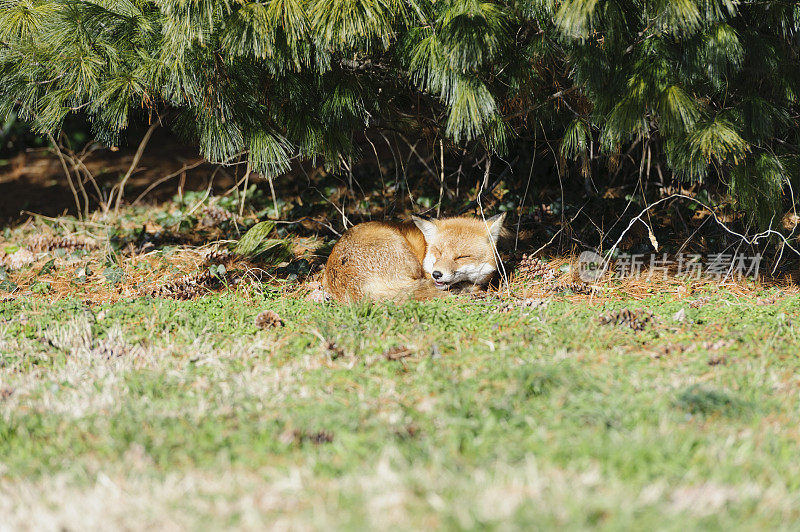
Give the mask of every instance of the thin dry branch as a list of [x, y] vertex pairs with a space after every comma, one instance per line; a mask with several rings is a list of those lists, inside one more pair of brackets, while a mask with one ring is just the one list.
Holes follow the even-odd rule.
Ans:
[[69, 187], [73, 195], [79, 217], [83, 217], [82, 214], [81, 205], [77, 190], [72, 180], [72, 176], [66, 162], [65, 156], [52, 134], [48, 132], [47, 135], [60, 161], [63, 170], [67, 178]]
[[[122, 199], [124, 195], [125, 186], [135, 170], [152, 135], [160, 123], [160, 120], [155, 120], [150, 126], [144, 136], [138, 147], [131, 164], [128, 170], [115, 188], [116, 192], [116, 198], [114, 204], [114, 211], [115, 215], [118, 214]], [[109, 204], [111, 199], [114, 194], [114, 190], [113, 189], [109, 197]]]
[[180, 175], [186, 171], [191, 170], [208, 162], [204, 159], [184, 166], [178, 170], [161, 178], [154, 182], [145, 189], [131, 204], [134, 205], [141, 201], [147, 194], [160, 185], [169, 180]]
[[622, 241], [624, 237], [637, 221], [643, 221], [640, 219], [654, 207], [669, 200], [679, 198], [689, 200], [700, 205], [710, 212], [714, 219], [720, 227], [728, 233], [739, 238], [744, 242], [752, 246], [756, 246], [760, 240], [769, 236], [776, 236], [783, 241], [783, 245], [800, 257], [800, 251], [793, 247], [781, 233], [770, 228], [755, 235], [750, 238], [731, 229], [720, 220], [713, 209], [696, 198], [683, 194], [675, 193], [646, 206], [637, 216], [633, 218], [614, 244], [606, 254], [601, 272], [601, 276], [607, 271], [611, 257], [616, 249]]

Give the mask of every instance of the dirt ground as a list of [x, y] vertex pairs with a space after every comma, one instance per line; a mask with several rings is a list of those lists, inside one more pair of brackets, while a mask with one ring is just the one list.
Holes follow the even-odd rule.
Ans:
[[[0, 161], [0, 219], [5, 225], [17, 223], [28, 218], [30, 212], [52, 217], [68, 214], [76, 214], [77, 208], [61, 162], [51, 149], [32, 149]], [[169, 199], [182, 185], [185, 190], [205, 189], [211, 184], [214, 192], [226, 191], [235, 184], [236, 167], [221, 168], [206, 164], [195, 148], [184, 145], [169, 135], [156, 135], [150, 142], [126, 187], [126, 199], [133, 201], [154, 183], [166, 176], [175, 175], [150, 191], [139, 202], [157, 203]], [[83, 157], [83, 163], [96, 180], [99, 191], [106, 192], [128, 171], [134, 157], [135, 147], [113, 150], [102, 146]], [[89, 211], [98, 207], [96, 188], [86, 178], [84, 183], [90, 200]]]

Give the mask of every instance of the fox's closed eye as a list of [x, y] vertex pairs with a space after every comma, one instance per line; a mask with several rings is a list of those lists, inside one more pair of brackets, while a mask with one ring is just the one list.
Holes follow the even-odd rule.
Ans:
[[462, 255], [457, 257], [456, 256], [455, 260], [468, 259], [472, 257], [469, 255]]

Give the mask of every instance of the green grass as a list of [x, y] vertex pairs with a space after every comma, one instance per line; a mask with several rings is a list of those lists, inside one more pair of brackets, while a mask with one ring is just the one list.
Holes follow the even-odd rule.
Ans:
[[[588, 304], [553, 300], [544, 308], [497, 313], [493, 303], [459, 300], [397, 305], [320, 306], [276, 293], [257, 298], [224, 293], [188, 302], [142, 299], [89, 308], [77, 301], [46, 302], [40, 299], [0, 303], [0, 508], [12, 526], [145, 528], [155, 526], [210, 528], [219, 526], [362, 529], [368, 527], [475, 529], [480, 528], [731, 528], [796, 527], [800, 522], [800, 463], [797, 459], [800, 419], [800, 300], [794, 296], [766, 306], [721, 292], [700, 308], [661, 298]], [[624, 307], [646, 308], [658, 317], [642, 332], [598, 323], [597, 314]], [[256, 313], [275, 309], [287, 326], [261, 331], [253, 324]], [[388, 361], [382, 353], [394, 346], [410, 347], [414, 356]], [[683, 323], [672, 318], [681, 307], [687, 314]]]

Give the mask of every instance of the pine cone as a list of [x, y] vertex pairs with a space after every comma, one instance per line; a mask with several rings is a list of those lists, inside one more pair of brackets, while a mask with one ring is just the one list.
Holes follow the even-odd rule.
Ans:
[[203, 212], [202, 225], [209, 227], [215, 227], [227, 222], [235, 220], [237, 216], [229, 211], [220, 207], [211, 205], [205, 208]]
[[524, 254], [519, 264], [518, 269], [518, 274], [527, 279], [534, 279], [546, 282], [552, 281], [556, 276], [556, 270], [540, 259]]
[[570, 283], [556, 288], [556, 291], [559, 292], [571, 291], [576, 294], [590, 295], [595, 292], [595, 288], [589, 285], [582, 283]]
[[287, 443], [301, 444], [307, 442], [317, 445], [333, 442], [334, 435], [332, 432], [324, 430], [315, 431], [311, 432], [298, 429], [295, 429], [281, 437]]
[[307, 439], [316, 445], [326, 443], [330, 443], [333, 441], [334, 437], [333, 433], [329, 431], [325, 430], [321, 430], [314, 433], [307, 435]]
[[201, 254], [205, 263], [210, 264], [220, 264], [229, 262], [235, 256], [232, 252], [223, 248], [212, 248], [203, 251]]
[[209, 290], [218, 286], [220, 281], [218, 277], [212, 275], [207, 270], [199, 273], [191, 275], [185, 275], [175, 280], [150, 290], [145, 291], [144, 295], [148, 295], [155, 298], [165, 298], [181, 300], [188, 300], [207, 293]]
[[91, 355], [96, 358], [100, 358], [108, 360], [119, 357], [124, 357], [129, 355], [136, 350], [129, 345], [118, 341], [101, 340], [94, 345], [90, 351]]
[[255, 319], [255, 326], [261, 329], [267, 329], [284, 326], [284, 323], [278, 314], [271, 310], [267, 310], [259, 313]]
[[384, 358], [390, 361], [396, 361], [413, 355], [415, 351], [405, 346], [396, 346], [386, 350], [383, 354]]
[[34, 252], [50, 252], [59, 249], [71, 252], [78, 250], [90, 251], [100, 247], [97, 242], [81, 236], [70, 236], [60, 237], [53, 235], [38, 235], [31, 238], [28, 242], [28, 248]]
[[542, 308], [546, 308], [548, 304], [548, 300], [533, 298], [529, 298], [525, 299], [508, 301], [498, 308], [496, 312], [507, 313], [517, 309], [524, 309], [529, 310]]
[[601, 325], [617, 325], [626, 326], [636, 331], [644, 330], [646, 326], [654, 321], [654, 314], [641, 309], [637, 309], [631, 310], [627, 309], [617, 310], [599, 316], [598, 320]]

